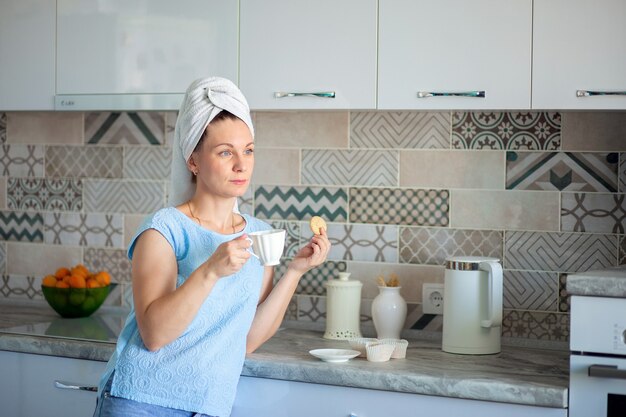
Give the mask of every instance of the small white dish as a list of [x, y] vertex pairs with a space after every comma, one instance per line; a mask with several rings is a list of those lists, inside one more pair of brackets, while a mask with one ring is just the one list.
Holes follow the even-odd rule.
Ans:
[[325, 362], [334, 363], [345, 362], [353, 358], [357, 357], [360, 353], [359, 351], [347, 349], [316, 349], [309, 351], [309, 353]]

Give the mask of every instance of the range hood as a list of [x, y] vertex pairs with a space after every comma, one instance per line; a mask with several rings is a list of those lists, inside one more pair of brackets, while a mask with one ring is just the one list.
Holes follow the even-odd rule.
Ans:
[[55, 95], [54, 109], [58, 111], [148, 111], [154, 110], [157, 111], [178, 111], [184, 97], [184, 93], [166, 93], [164, 94], [90, 94], [68, 95]]

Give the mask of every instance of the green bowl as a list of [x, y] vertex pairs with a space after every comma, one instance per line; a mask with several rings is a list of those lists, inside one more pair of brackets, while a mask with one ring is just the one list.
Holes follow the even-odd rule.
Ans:
[[111, 291], [117, 284], [113, 283], [106, 287], [94, 288], [59, 288], [42, 286], [42, 291], [45, 298], [49, 305], [60, 315], [65, 318], [74, 318], [87, 317], [94, 313], [103, 303]]

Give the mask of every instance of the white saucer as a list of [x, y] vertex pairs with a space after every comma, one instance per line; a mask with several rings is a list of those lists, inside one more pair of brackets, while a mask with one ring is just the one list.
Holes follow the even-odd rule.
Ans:
[[326, 362], [332, 363], [345, 362], [361, 354], [359, 351], [346, 349], [316, 349], [308, 352], [312, 355]]

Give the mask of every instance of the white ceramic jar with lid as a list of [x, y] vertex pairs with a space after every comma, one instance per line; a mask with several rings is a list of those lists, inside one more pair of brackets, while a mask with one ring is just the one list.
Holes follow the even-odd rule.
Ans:
[[326, 314], [326, 330], [323, 337], [327, 339], [339, 339], [343, 340], [361, 336], [360, 327], [360, 307], [362, 282], [355, 280], [349, 280], [350, 273], [340, 271], [338, 279], [333, 279], [326, 281], [325, 286], [327, 291]]

